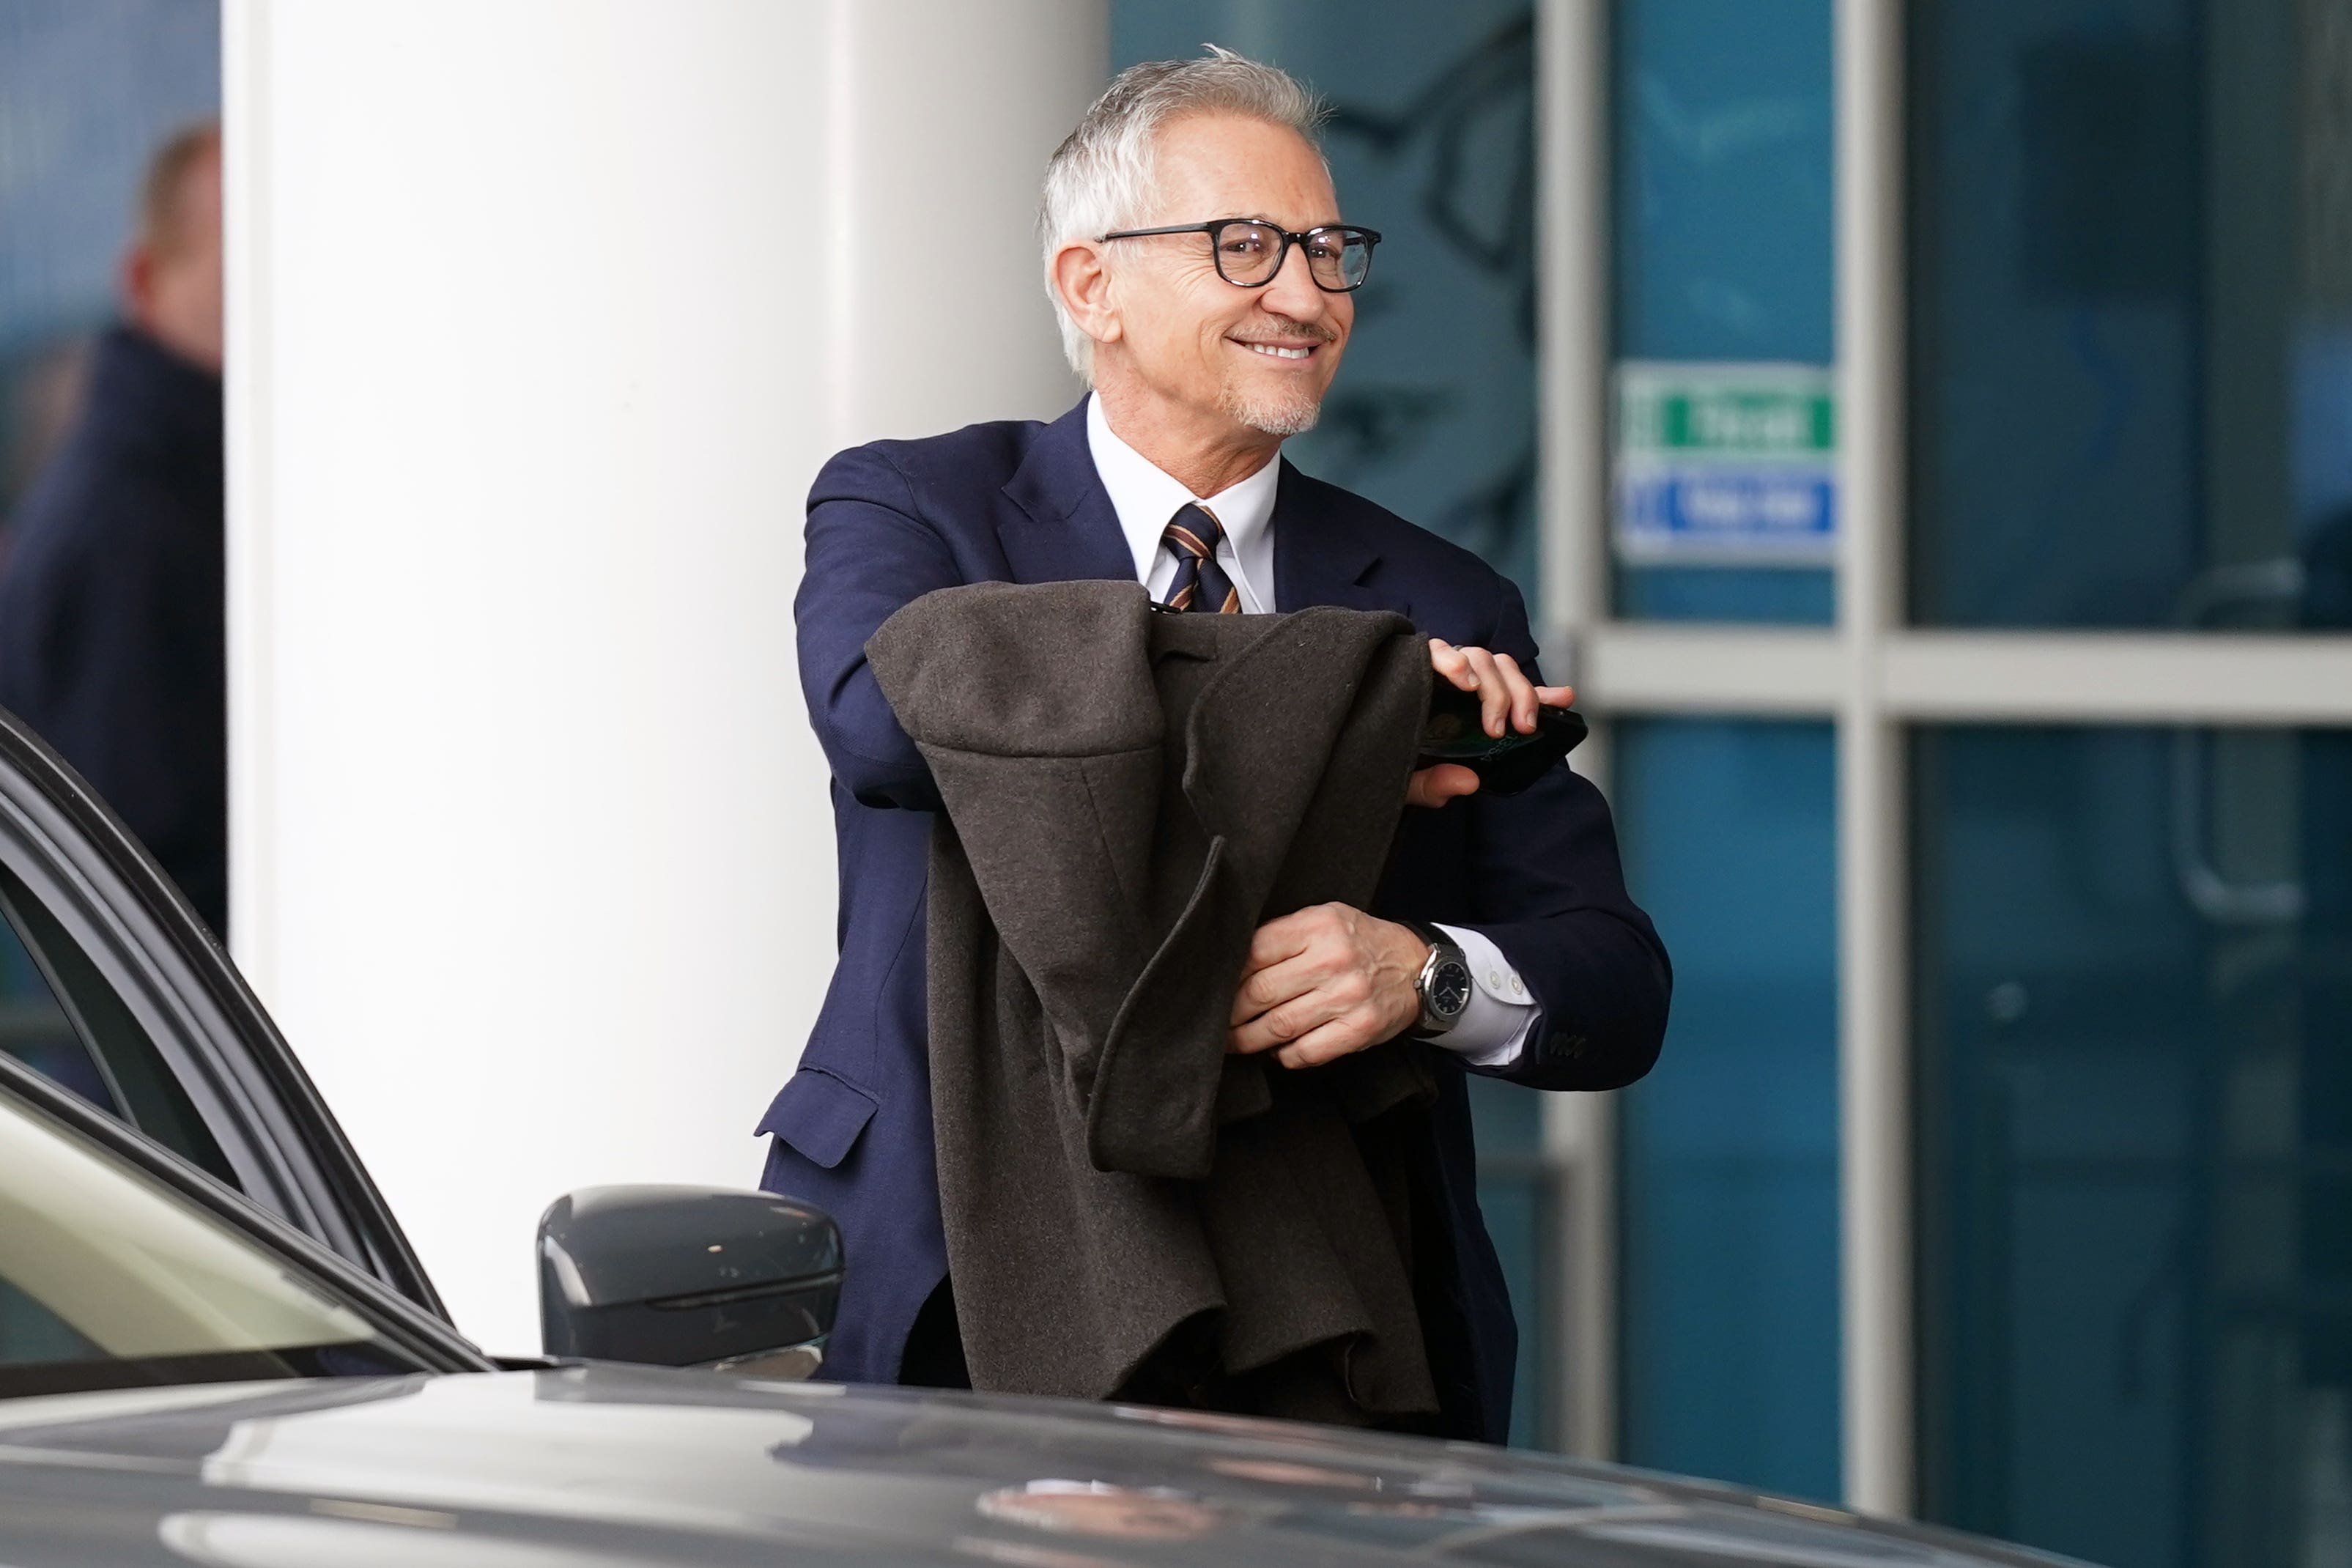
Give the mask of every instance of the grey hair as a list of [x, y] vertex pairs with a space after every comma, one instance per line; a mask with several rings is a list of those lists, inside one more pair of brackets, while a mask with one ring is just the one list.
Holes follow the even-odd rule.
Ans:
[[1050, 158], [1044, 179], [1040, 219], [1045, 288], [1058, 321], [1066, 358], [1083, 381], [1092, 384], [1092, 341], [1065, 308], [1053, 277], [1054, 256], [1071, 240], [1090, 239], [1140, 221], [1154, 193], [1158, 132], [1171, 121], [1197, 113], [1220, 112], [1248, 116], [1292, 130], [1320, 152], [1318, 131], [1328, 110], [1314, 92], [1286, 72], [1212, 43], [1201, 58], [1139, 63], [1120, 72]]

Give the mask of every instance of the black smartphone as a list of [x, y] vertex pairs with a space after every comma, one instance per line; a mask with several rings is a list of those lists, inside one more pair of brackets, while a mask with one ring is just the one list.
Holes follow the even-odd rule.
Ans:
[[1463, 691], [1440, 678], [1433, 682], [1429, 714], [1424, 725], [1416, 768], [1449, 763], [1467, 766], [1480, 777], [1480, 792], [1511, 796], [1528, 788], [1586, 738], [1590, 729], [1583, 716], [1572, 710], [1540, 708], [1537, 730], [1524, 734], [1512, 728], [1500, 739], [1487, 735], [1483, 726], [1483, 710], [1476, 693]]

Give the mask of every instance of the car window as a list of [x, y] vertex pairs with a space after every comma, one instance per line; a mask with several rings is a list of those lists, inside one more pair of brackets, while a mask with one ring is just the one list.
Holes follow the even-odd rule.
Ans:
[[0, 1050], [111, 1114], [121, 1116], [120, 1102], [60, 1006], [27, 948], [12, 927], [0, 931]]
[[367, 1318], [284, 1256], [80, 1133], [0, 1093], [0, 1397], [131, 1386], [326, 1375], [370, 1375], [425, 1370], [414, 1356], [383, 1337]]
[[240, 1184], [226, 1157], [144, 1028], [89, 957], [13, 870], [0, 867], [0, 1049], [153, 1139], [226, 1184]]
[[393, 1214], [298, 1061], [215, 941], [100, 800], [11, 715], [0, 710], [0, 1057], [14, 1057], [153, 1142], [240, 1192], [254, 1204], [436, 1315], [447, 1315]]

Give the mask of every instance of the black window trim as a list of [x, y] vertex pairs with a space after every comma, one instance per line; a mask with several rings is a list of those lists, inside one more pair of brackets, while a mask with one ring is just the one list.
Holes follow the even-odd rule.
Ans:
[[275, 1210], [315, 1241], [378, 1274], [388, 1286], [446, 1321], [449, 1315], [389, 1208], [303, 1069], [202, 919], [89, 785], [14, 715], [0, 710], [0, 857], [47, 906], [114, 986], [176, 1073], [258, 1207]]
[[430, 1311], [309, 1236], [123, 1123], [14, 1059], [0, 1055], [0, 1100], [14, 1100], [36, 1116], [63, 1126], [68, 1133], [124, 1161], [275, 1255], [341, 1304], [364, 1318], [374, 1331], [428, 1370], [446, 1373], [499, 1371], [499, 1364], [459, 1333], [442, 1313]]

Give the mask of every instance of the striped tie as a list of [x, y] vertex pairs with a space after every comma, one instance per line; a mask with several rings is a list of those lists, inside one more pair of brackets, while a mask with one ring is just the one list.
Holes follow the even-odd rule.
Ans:
[[1223, 536], [1222, 526], [1206, 506], [1190, 502], [1179, 510], [1163, 532], [1163, 542], [1176, 559], [1176, 571], [1164, 604], [1167, 608], [1177, 612], [1239, 613], [1241, 606], [1238, 590], [1214, 559], [1217, 545]]

